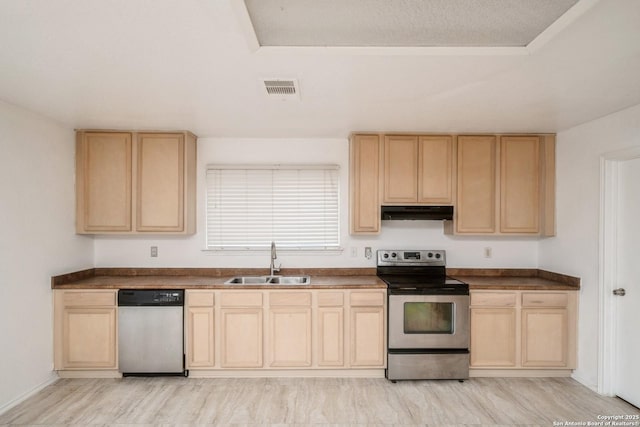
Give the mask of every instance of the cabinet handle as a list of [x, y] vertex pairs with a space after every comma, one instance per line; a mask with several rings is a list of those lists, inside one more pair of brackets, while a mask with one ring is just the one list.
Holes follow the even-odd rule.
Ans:
[[626, 290], [623, 288], [618, 288], [613, 290], [613, 294], [617, 296], [625, 296], [626, 294]]

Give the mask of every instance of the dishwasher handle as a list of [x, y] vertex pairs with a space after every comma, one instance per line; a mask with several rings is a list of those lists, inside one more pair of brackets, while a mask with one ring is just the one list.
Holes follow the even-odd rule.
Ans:
[[174, 289], [170, 290], [164, 289], [122, 289], [118, 291], [118, 306], [184, 306], [184, 290], [180, 289]]

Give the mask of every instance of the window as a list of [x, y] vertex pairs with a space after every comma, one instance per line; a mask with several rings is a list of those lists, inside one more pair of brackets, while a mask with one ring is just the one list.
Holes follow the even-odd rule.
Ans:
[[327, 250], [339, 248], [339, 171], [337, 165], [307, 165], [301, 166], [289, 165], [226, 166], [210, 165], [207, 169], [207, 211], [206, 227], [207, 249], [261, 249], [269, 247], [273, 240], [279, 248]]

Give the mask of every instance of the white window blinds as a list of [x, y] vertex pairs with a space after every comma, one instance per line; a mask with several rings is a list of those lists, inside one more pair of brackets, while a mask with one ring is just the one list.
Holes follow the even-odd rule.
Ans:
[[273, 240], [280, 248], [299, 249], [337, 249], [339, 245], [339, 172], [337, 165], [301, 166], [262, 165], [258, 166], [222, 166], [210, 165], [207, 169], [207, 249], [255, 249], [268, 248]]

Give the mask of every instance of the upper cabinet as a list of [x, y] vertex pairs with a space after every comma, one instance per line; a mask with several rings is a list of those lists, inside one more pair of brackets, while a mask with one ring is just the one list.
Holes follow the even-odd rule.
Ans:
[[380, 139], [378, 135], [353, 135], [350, 142], [350, 234], [376, 234], [380, 232], [379, 178]]
[[500, 141], [500, 233], [540, 233], [540, 138], [536, 136], [515, 137], [511, 136], [503, 136]]
[[459, 136], [457, 148], [458, 163], [457, 172], [457, 195], [455, 229], [455, 234], [480, 234], [533, 235], [551, 236], [555, 234], [554, 215], [555, 181], [555, 138], [551, 135], [498, 136], [492, 135], [481, 136]]
[[76, 188], [77, 194], [76, 229], [79, 234], [148, 233], [191, 234], [195, 233], [196, 137], [188, 132], [135, 132], [79, 131], [77, 135], [76, 156]]
[[496, 233], [496, 182], [497, 138], [493, 136], [459, 136], [458, 142], [457, 194], [456, 215], [456, 232], [461, 233]]
[[389, 135], [384, 137], [383, 150], [383, 204], [401, 203], [417, 203], [418, 187], [418, 138], [415, 136], [399, 136]]
[[547, 134], [506, 135], [494, 134], [472, 135], [385, 134], [354, 133], [351, 137], [350, 166], [350, 234], [375, 234], [381, 232], [380, 207], [384, 205], [454, 205], [455, 221], [445, 221], [445, 233], [463, 235], [524, 235], [555, 236], [555, 135]]
[[453, 204], [454, 154], [454, 144], [452, 136], [420, 135], [386, 135], [384, 139], [383, 161], [384, 169], [383, 204]]
[[455, 161], [455, 145], [453, 137], [446, 135], [442, 136], [431, 135], [427, 136], [419, 136], [418, 141], [418, 203], [439, 204], [452, 205], [454, 201]]

